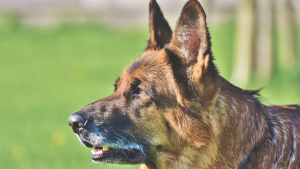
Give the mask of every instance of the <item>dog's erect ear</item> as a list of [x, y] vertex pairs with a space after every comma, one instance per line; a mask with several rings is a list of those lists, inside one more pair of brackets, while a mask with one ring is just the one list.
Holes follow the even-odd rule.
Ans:
[[185, 5], [181, 13], [181, 15], [177, 23], [173, 36], [172, 40], [168, 48], [182, 59], [189, 67], [194, 65], [193, 72], [193, 79], [197, 78], [199, 79], [202, 75], [204, 73], [210, 68], [214, 68], [212, 60], [212, 54], [210, 49], [211, 45], [209, 33], [207, 28], [206, 19], [206, 15], [200, 3], [196, 0], [189, 0]]
[[168, 23], [165, 19], [161, 10], [156, 1], [157, 0], [151, 0], [149, 6], [149, 22], [150, 36], [148, 41], [148, 45], [147, 49], [160, 49], [164, 47], [165, 45], [169, 43], [172, 37], [172, 31]]

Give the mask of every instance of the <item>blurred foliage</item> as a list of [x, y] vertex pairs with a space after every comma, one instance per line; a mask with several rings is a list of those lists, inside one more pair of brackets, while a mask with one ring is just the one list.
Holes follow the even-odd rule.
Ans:
[[[73, 113], [89, 103], [109, 95], [113, 92], [113, 82], [121, 75], [123, 68], [140, 55], [146, 45], [147, 31], [110, 29], [93, 23], [87, 23], [82, 25], [72, 24], [66, 24], [49, 28], [50, 27], [35, 28], [23, 26], [17, 22], [11, 22], [9, 20], [0, 24], [0, 108], [1, 126], [0, 131], [1, 135], [0, 144], [0, 167], [6, 169], [12, 169], [16, 168], [23, 169], [36, 169], [95, 168], [138, 168], [138, 166], [123, 166], [119, 165], [95, 164], [91, 163], [91, 154], [88, 148], [81, 145], [68, 125], [67, 119]], [[267, 87], [262, 92], [266, 99], [276, 103], [300, 103], [300, 89], [299, 68], [295, 70], [284, 71], [276, 70], [271, 83], [261, 87], [258, 80], [250, 84], [249, 88]], [[213, 43], [213, 50], [219, 70], [224, 77], [229, 79], [231, 72], [233, 49], [233, 42], [234, 28], [232, 22], [210, 29]], [[298, 40], [300, 39], [299, 35], [300, 29], [298, 29]]]
[[[146, 33], [138, 31], [120, 31], [112, 30], [93, 24], [85, 25], [65, 25], [53, 28], [36, 28], [20, 27], [16, 29], [0, 29], [0, 94], [0, 114], [2, 121], [0, 131], [2, 136], [0, 140], [0, 168], [53, 168], [57, 169], [74, 168], [99, 168], [99, 166], [92, 163], [90, 151], [79, 143], [68, 124], [67, 119], [72, 113], [89, 103], [112, 93], [114, 80], [121, 74], [123, 68], [141, 53], [146, 44]], [[107, 165], [103, 165], [103, 168], [113, 168]]]
[[17, 14], [19, 13], [13, 12], [7, 12], [9, 13], [2, 14], [0, 18], [1, 22], [1, 27], [2, 31], [4, 29], [15, 29], [21, 26], [21, 22], [20, 24], [21, 19], [21, 15]]

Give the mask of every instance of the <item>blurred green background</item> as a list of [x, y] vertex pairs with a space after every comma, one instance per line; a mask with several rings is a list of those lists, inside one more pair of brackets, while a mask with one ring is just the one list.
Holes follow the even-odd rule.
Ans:
[[[138, 168], [138, 166], [132, 166], [97, 164], [91, 163], [91, 154], [89, 149], [81, 145], [68, 125], [67, 119], [74, 112], [80, 109], [86, 104], [107, 96], [113, 93], [113, 83], [122, 72], [123, 68], [140, 55], [146, 46], [148, 34], [146, 26], [132, 28], [112, 28], [95, 22], [73, 23], [64, 23], [47, 26], [31, 26], [24, 24], [14, 14], [4, 15], [0, 27], [0, 116], [1, 120], [0, 129], [0, 168], [7, 169], [35, 169], [98, 168]], [[274, 47], [273, 67], [270, 80], [264, 81], [252, 74], [250, 81], [244, 88], [249, 89], [255, 89], [263, 87], [261, 100], [266, 104], [300, 104], [300, 62], [299, 45], [296, 45], [296, 53], [295, 66], [285, 69], [279, 67], [278, 51], [280, 46]], [[230, 80], [233, 71], [235, 42], [234, 38], [236, 30], [235, 22], [231, 20], [211, 27], [212, 49], [220, 72], [226, 79]], [[300, 26], [297, 22], [294, 34], [296, 44], [300, 44]], [[275, 39], [279, 37], [274, 33]]]

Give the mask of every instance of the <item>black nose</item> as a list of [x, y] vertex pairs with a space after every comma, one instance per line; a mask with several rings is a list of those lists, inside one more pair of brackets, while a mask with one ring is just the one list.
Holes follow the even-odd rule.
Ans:
[[87, 121], [79, 115], [71, 115], [68, 120], [69, 124], [70, 127], [71, 125], [74, 132], [75, 133], [79, 134], [83, 129], [83, 128], [85, 125]]

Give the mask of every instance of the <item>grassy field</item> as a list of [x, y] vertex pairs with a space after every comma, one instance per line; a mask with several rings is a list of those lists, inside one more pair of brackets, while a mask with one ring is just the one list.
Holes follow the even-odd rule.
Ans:
[[[16, 24], [0, 26], [0, 113], [1, 123], [0, 132], [1, 136], [0, 143], [0, 168], [7, 169], [54, 169], [108, 168], [115, 169], [138, 168], [138, 166], [104, 165], [97, 165], [92, 163], [90, 150], [81, 145], [68, 125], [67, 119], [74, 112], [89, 103], [109, 95], [113, 92], [113, 82], [121, 73], [124, 67], [140, 55], [145, 47], [148, 34], [146, 31], [132, 30], [113, 30], [92, 23], [83, 25], [65, 25], [49, 28], [34, 28], [26, 27]], [[276, 74], [270, 83], [262, 87], [258, 82], [254, 82], [247, 88], [251, 89], [265, 87], [262, 93], [267, 103], [275, 103], [279, 104], [290, 103], [300, 103], [300, 74], [298, 69], [291, 71], [283, 71]], [[213, 49], [217, 64], [222, 75], [229, 79], [232, 65], [233, 41], [234, 30], [232, 24], [226, 24], [217, 28], [213, 28], [211, 32], [213, 40]]]

